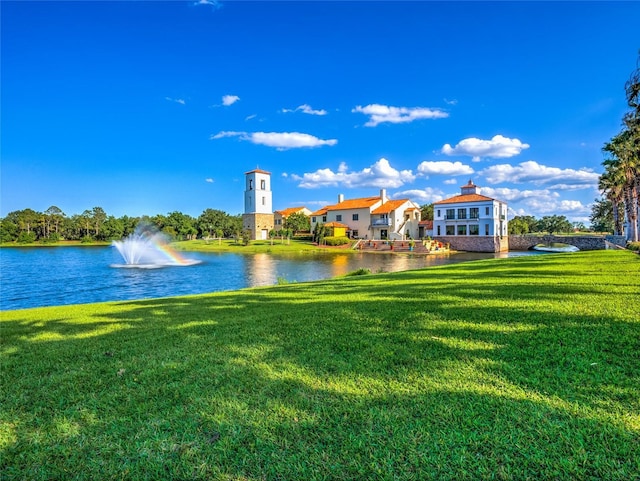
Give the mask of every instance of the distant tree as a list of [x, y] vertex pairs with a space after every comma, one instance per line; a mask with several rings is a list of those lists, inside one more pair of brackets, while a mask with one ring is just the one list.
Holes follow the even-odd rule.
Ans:
[[540, 230], [547, 232], [550, 234], [559, 233], [568, 233], [573, 231], [573, 226], [565, 216], [551, 215], [553, 216], [544, 216], [539, 222]]
[[421, 215], [421, 220], [428, 220], [433, 221], [434, 219], [434, 207], [433, 203], [429, 203], [431, 204], [425, 204], [420, 207]]
[[99, 207], [94, 207], [91, 212], [91, 217], [93, 222], [95, 235], [95, 239], [103, 240], [103, 237], [101, 233], [101, 229], [108, 216], [107, 215], [103, 208]]
[[611, 201], [607, 199], [595, 199], [594, 203], [591, 208], [590, 220], [591, 224], [591, 229], [596, 232], [613, 232], [614, 230], [613, 206]]
[[244, 229], [241, 233], [242, 241], [243, 245], [248, 246], [251, 240], [251, 233], [248, 229]]
[[16, 240], [18, 235], [18, 228], [16, 224], [6, 218], [2, 218], [4, 219], [0, 219], [0, 242], [5, 243], [12, 242]]
[[101, 237], [105, 240], [118, 240], [123, 238], [125, 229], [122, 219], [118, 219], [113, 216], [109, 216], [106, 220], [102, 226]]
[[238, 215], [234, 216], [228, 216], [226, 225], [224, 228], [224, 233], [225, 237], [232, 237], [236, 236], [242, 232], [243, 228], [242, 219], [242, 215]]
[[58, 234], [60, 226], [64, 219], [65, 215], [63, 211], [59, 207], [55, 206], [50, 206], [44, 213], [46, 220], [46, 226], [45, 237], [49, 237], [51, 233], [52, 228], [54, 233]]
[[509, 234], [516, 235], [520, 235], [524, 234], [531, 233], [538, 231], [538, 225], [539, 221], [532, 216], [516, 216], [508, 222]]
[[328, 229], [325, 224], [321, 223], [317, 223], [315, 227], [313, 233], [313, 241], [319, 245], [323, 245], [325, 237], [327, 237], [329, 233]]
[[508, 224], [508, 230], [510, 235], [521, 235], [529, 233], [529, 224], [519, 216], [515, 216]]
[[79, 219], [84, 229], [84, 236], [85, 238], [89, 238], [90, 236], [92, 220], [92, 212], [89, 210], [85, 210], [81, 215], [80, 213]]
[[310, 219], [303, 212], [297, 212], [292, 214], [287, 217], [284, 223], [284, 227], [292, 230], [294, 234], [298, 232], [308, 232], [310, 229]]
[[214, 232], [223, 231], [229, 225], [229, 215], [223, 211], [209, 208], [201, 213], [196, 222], [196, 225], [202, 237], [206, 235], [210, 237]]

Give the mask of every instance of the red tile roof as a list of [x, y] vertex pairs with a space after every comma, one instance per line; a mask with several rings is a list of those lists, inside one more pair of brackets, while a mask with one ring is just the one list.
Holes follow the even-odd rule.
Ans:
[[373, 214], [382, 214], [389, 213], [395, 210], [405, 203], [409, 199], [402, 199], [398, 200], [390, 200], [380, 206], [371, 212]]
[[311, 214], [313, 216], [321, 216], [326, 214], [327, 212], [327, 206], [324, 207], [316, 211]]
[[267, 171], [258, 168], [247, 172], [245, 172], [245, 175], [252, 173], [261, 173], [270, 175], [271, 173]]
[[461, 194], [463, 195], [458, 195], [441, 201], [435, 202], [434, 205], [455, 203], [468, 202], [493, 201], [493, 198], [478, 194]]
[[429, 230], [433, 229], [433, 220], [423, 220], [419, 222], [419, 225], [424, 227], [425, 229]]
[[274, 212], [284, 217], [286, 217], [292, 214], [297, 213], [305, 209], [304, 205], [301, 207], [293, 207], [282, 210], [276, 211]]
[[379, 196], [372, 197], [353, 199], [349, 199], [334, 205], [327, 206], [326, 209], [329, 210], [345, 210], [365, 208], [370, 208], [372, 205], [381, 200]]

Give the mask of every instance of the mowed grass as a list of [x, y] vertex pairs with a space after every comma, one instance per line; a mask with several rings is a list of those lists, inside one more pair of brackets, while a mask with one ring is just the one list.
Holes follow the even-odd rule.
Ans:
[[640, 257], [630, 252], [599, 251], [482, 261], [405, 272], [368, 275], [197, 296], [1, 312], [0, 479], [265, 480], [474, 480], [483, 479], [638, 480], [640, 472]]
[[204, 240], [200, 239], [196, 240], [174, 242], [170, 245], [176, 249], [182, 251], [221, 252], [246, 253], [248, 254], [261, 253], [297, 253], [314, 252], [335, 251], [336, 249], [330, 249], [319, 247], [310, 241], [306, 241], [294, 239], [286, 240], [276, 239], [250, 241], [249, 245], [243, 245], [242, 241], [237, 241], [229, 239], [216, 239]]

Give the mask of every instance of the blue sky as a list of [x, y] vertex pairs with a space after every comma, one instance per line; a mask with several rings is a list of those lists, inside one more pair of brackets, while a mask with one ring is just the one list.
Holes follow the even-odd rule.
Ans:
[[0, 215], [27, 208], [42, 211], [55, 204], [69, 216], [97, 206], [116, 217], [164, 214], [177, 210], [196, 217], [209, 207], [238, 215], [243, 209], [244, 173], [257, 167], [272, 172], [273, 209], [304, 205], [312, 210], [336, 202], [339, 192], [350, 198], [376, 195], [385, 187], [392, 198], [409, 198], [422, 205], [458, 194], [460, 186], [472, 179], [486, 195], [507, 201], [512, 215], [566, 215], [570, 220], [588, 222], [603, 158], [601, 147], [619, 131], [626, 107], [623, 85], [636, 65], [640, 43], [640, 2], [243, 2], [29, 2], [2, 2]]

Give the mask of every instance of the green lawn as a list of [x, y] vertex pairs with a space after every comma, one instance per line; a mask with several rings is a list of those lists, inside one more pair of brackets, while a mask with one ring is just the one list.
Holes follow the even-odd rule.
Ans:
[[399, 273], [386, 273], [187, 297], [1, 312], [0, 473], [1, 480], [215, 479], [228, 480], [475, 480], [483, 479], [640, 480], [640, 256], [626, 251], [598, 251], [481, 261]]
[[251, 241], [246, 247], [242, 242], [229, 239], [223, 239], [219, 241], [218, 239], [204, 240], [181, 241], [170, 244], [178, 250], [185, 251], [218, 252], [251, 253], [294, 253], [311, 251], [316, 252], [329, 251], [334, 252], [336, 249], [321, 248], [309, 241], [303, 241], [294, 239], [281, 241], [279, 238], [272, 240], [259, 240]]

